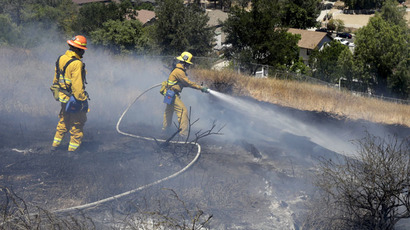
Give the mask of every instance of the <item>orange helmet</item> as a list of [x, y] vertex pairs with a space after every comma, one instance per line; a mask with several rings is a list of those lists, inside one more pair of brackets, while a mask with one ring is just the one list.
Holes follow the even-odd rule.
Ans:
[[74, 37], [70, 40], [67, 40], [67, 43], [72, 46], [82, 49], [86, 50], [87, 40], [84, 36], [80, 35], [78, 35]]

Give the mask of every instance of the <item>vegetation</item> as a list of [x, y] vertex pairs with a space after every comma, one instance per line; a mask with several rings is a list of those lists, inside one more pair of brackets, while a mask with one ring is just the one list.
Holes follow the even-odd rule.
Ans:
[[330, 19], [327, 25], [327, 29], [333, 31], [339, 32], [344, 30], [345, 26], [343, 21], [339, 19]]
[[131, 52], [137, 49], [143, 52], [146, 45], [145, 41], [141, 40], [143, 32], [143, 27], [141, 22], [137, 20], [128, 20], [124, 21], [116, 20], [109, 20], [103, 24], [102, 28], [95, 30], [91, 32], [91, 37], [95, 44], [100, 44], [103, 46], [108, 48], [117, 54]]
[[319, 10], [319, 6], [321, 1], [317, 0], [292, 0], [290, 1], [283, 1], [282, 14], [281, 18], [284, 25], [291, 28], [295, 28], [306, 29], [311, 27], [315, 27], [317, 23], [316, 20], [320, 13]]
[[351, 9], [380, 9], [385, 1], [386, 0], [344, 0], [345, 6], [349, 7]]
[[383, 101], [376, 99], [357, 96], [347, 91], [342, 91], [322, 85], [296, 81], [275, 79], [271, 78], [266, 79], [254, 78], [244, 75], [239, 75], [235, 72], [226, 70], [221, 72], [220, 71], [200, 70], [192, 70], [192, 75], [200, 81], [214, 89], [230, 93], [241, 95], [250, 96], [258, 100], [307, 111], [312, 111], [325, 112], [331, 114], [336, 117], [355, 120], [367, 120], [373, 122], [388, 124], [403, 125], [410, 127], [410, 105], [399, 104]]
[[33, 47], [39, 44], [40, 41], [44, 39], [44, 34], [47, 34], [47, 39], [56, 39], [57, 35], [55, 31], [63, 30], [71, 33], [71, 24], [72, 20], [75, 16], [75, 6], [71, 0], [50, 1], [32, 0], [25, 1], [21, 0], [12, 1], [8, 0], [0, 0], [0, 18], [5, 24], [1, 23], [0, 30], [7, 33], [0, 33], [0, 44], [29, 48]]
[[297, 43], [301, 36], [287, 33], [287, 28], [281, 28], [280, 14], [275, 12], [279, 12], [277, 1], [262, 1], [255, 1], [250, 12], [243, 9], [236, 8], [232, 10], [230, 16], [226, 22], [223, 29], [227, 34], [226, 42], [233, 45], [228, 49], [226, 54], [228, 58], [232, 58], [237, 60], [249, 70], [251, 74], [255, 74], [256, 68], [249, 64], [254, 63], [273, 66], [279, 68], [286, 69], [286, 66], [291, 66], [293, 62], [297, 62], [299, 57]]
[[0, 28], [0, 45], [13, 45], [17, 38], [20, 31], [18, 26], [14, 23], [12, 21], [9, 15], [0, 14], [0, 24], [2, 25]]
[[[406, 99], [410, 98], [410, 77], [408, 65], [409, 61], [410, 45], [409, 46], [410, 37], [409, 28], [404, 17], [404, 9], [397, 6], [397, 2], [392, 0], [387, 0], [384, 4], [379, 13], [372, 17], [367, 25], [359, 29], [356, 34], [354, 44], [355, 44], [354, 53], [341, 50], [337, 48], [334, 44], [319, 51], [315, 51], [310, 57], [309, 63], [312, 70], [312, 76], [316, 78], [335, 83], [337, 79], [347, 79], [347, 88], [351, 89], [355, 88], [354, 81], [359, 82], [362, 86], [360, 91], [365, 92], [369, 91], [376, 95]], [[328, 29], [339, 31], [343, 30], [344, 26], [343, 22], [333, 19], [329, 21]]]
[[184, 5], [182, 0], [162, 0], [158, 2], [158, 6], [155, 12], [157, 17], [155, 30], [157, 42], [162, 54], [175, 56], [183, 50], [189, 51], [196, 56], [203, 56], [208, 54], [212, 49], [212, 44], [214, 33], [213, 29], [209, 28], [207, 25], [209, 18], [201, 8], [196, 4], [192, 4], [185, 6]]
[[410, 182], [410, 140], [407, 138], [401, 140], [396, 137], [385, 137], [387, 138], [376, 137], [368, 134], [368, 136], [355, 142], [358, 146], [358, 154], [346, 157], [338, 162], [330, 160], [323, 160], [317, 180], [317, 184], [321, 191], [319, 195], [322, 205], [315, 203], [312, 205], [316, 206], [307, 221], [308, 228], [315, 229], [376, 229], [391, 230], [400, 219], [410, 218], [410, 192], [409, 188]]
[[[320, 51], [315, 50], [309, 58], [311, 68], [317, 70], [311, 75], [315, 78], [320, 79], [327, 82], [334, 83], [338, 83], [338, 81], [341, 76], [338, 76], [338, 68], [337, 68], [339, 61], [339, 57], [341, 57], [342, 52], [347, 50], [348, 51], [348, 47], [344, 45], [337, 41], [333, 41], [326, 46]], [[344, 52], [344, 54], [349, 55], [349, 52]]]
[[286, 32], [289, 27], [305, 29], [316, 25], [316, 19], [319, 14], [319, 1], [315, 0], [305, 1], [292, 0], [294, 1], [279, 1], [255, 0], [251, 2], [253, 7], [249, 10], [241, 5], [231, 9], [229, 18], [224, 24], [223, 30], [227, 33], [226, 43], [233, 45], [227, 51], [225, 55], [228, 59], [233, 59], [240, 62], [243, 67], [253, 75], [256, 70], [256, 66], [251, 64], [269, 65], [279, 69], [291, 69], [292, 64], [298, 62], [299, 58], [297, 43], [300, 37]]
[[[0, 229], [75, 229], [101, 229], [101, 223], [94, 219], [90, 215], [83, 211], [70, 212], [64, 213], [54, 213], [38, 207], [33, 211], [29, 210], [29, 205], [11, 189], [6, 187], [0, 187], [0, 200], [4, 201], [0, 206], [0, 211], [2, 214], [0, 220]], [[113, 223], [110, 229], [164, 229], [193, 230], [208, 229], [213, 215], [208, 215], [197, 207], [193, 210], [173, 189], [164, 189], [163, 194], [160, 194], [162, 199], [166, 199], [171, 207], [160, 206], [154, 211], [141, 211], [141, 213], [136, 213], [128, 214], [119, 221]], [[161, 203], [158, 199], [156, 202]]]
[[73, 28], [76, 33], [83, 34], [86, 36], [90, 34], [93, 31], [99, 28], [103, 27], [104, 23], [112, 20], [117, 21], [123, 21], [125, 18], [124, 10], [119, 7], [117, 3], [113, 2], [106, 4], [99, 2], [87, 4], [79, 8], [78, 17], [73, 23]]
[[408, 73], [408, 65], [405, 67], [409, 57], [410, 49], [409, 43], [410, 39], [409, 27], [407, 25], [400, 9], [396, 7], [394, 1], [387, 1], [381, 12], [372, 17], [367, 25], [359, 30], [356, 35], [356, 47], [354, 55], [355, 65], [358, 71], [355, 76], [361, 80], [369, 83], [375, 93], [379, 95], [391, 95], [398, 96], [405, 99], [409, 97], [410, 93], [410, 76]]

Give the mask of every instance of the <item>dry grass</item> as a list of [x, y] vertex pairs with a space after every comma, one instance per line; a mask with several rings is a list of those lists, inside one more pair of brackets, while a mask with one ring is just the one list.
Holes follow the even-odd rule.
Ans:
[[200, 81], [202, 81], [213, 89], [224, 92], [253, 97], [257, 100], [294, 108], [301, 110], [325, 112], [336, 115], [334, 117], [344, 117], [348, 119], [357, 120], [362, 119], [377, 123], [410, 126], [410, 105], [398, 104], [354, 95], [346, 91], [342, 91], [324, 86], [301, 82], [285, 80], [271, 79], [264, 79], [254, 78], [242, 75], [229, 71], [192, 70], [192, 74]]

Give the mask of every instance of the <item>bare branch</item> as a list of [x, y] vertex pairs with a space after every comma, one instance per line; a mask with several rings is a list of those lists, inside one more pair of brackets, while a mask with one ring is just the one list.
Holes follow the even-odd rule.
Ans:
[[348, 229], [352, 228], [369, 229], [392, 229], [399, 220], [410, 216], [410, 201], [409, 189], [410, 171], [409, 138], [400, 139], [396, 136], [381, 138], [367, 134], [367, 136], [357, 142], [359, 148], [356, 157], [346, 157], [338, 162], [322, 159], [320, 167], [320, 173], [317, 178], [316, 184], [326, 196], [330, 198], [326, 204], [326, 210], [338, 210], [335, 212], [330, 211], [322, 213], [323, 217], [314, 217], [321, 219], [337, 219], [337, 225], [332, 225], [335, 223], [327, 223], [327, 227], [333, 229]]

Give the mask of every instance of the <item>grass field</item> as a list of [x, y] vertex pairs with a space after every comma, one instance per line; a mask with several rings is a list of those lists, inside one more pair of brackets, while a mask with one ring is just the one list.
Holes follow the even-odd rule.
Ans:
[[192, 70], [194, 76], [200, 81], [214, 88], [224, 91], [230, 91], [235, 94], [253, 97], [257, 100], [276, 104], [301, 110], [325, 112], [338, 117], [355, 120], [361, 119], [384, 124], [402, 125], [410, 127], [410, 105], [398, 104], [384, 101], [372, 98], [368, 98], [355, 95], [347, 91], [341, 91], [334, 88], [302, 82], [292, 81], [286, 80], [254, 78], [227, 71]]

